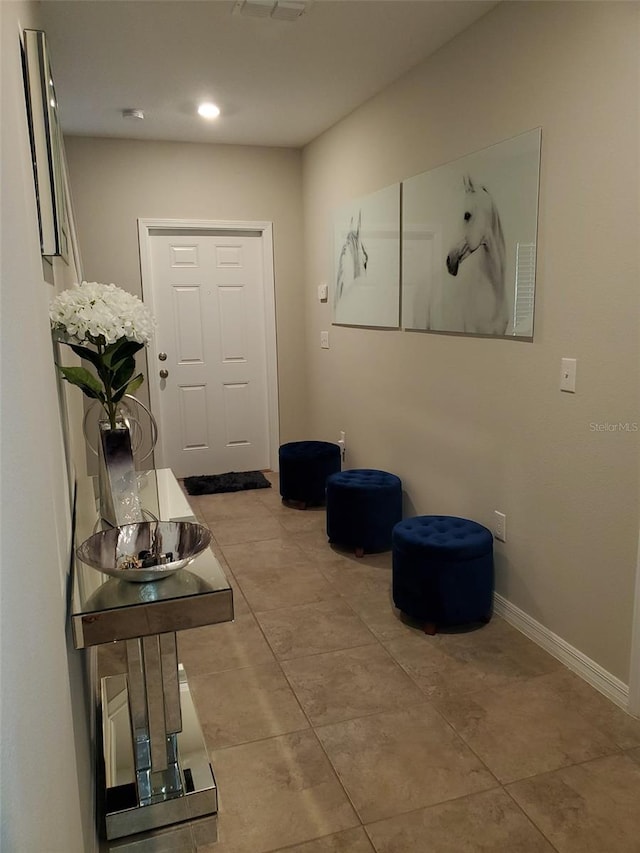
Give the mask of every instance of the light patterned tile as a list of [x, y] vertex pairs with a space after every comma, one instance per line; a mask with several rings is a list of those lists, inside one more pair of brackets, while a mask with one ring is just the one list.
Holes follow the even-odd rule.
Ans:
[[357, 826], [359, 821], [327, 758], [313, 733], [306, 731], [213, 751], [211, 756], [220, 794], [220, 802], [217, 826], [218, 841], [211, 845], [207, 837], [201, 837], [197, 823], [192, 828], [199, 853], [262, 853], [301, 843]]
[[310, 604], [258, 613], [256, 617], [278, 659], [283, 660], [371, 643], [374, 637], [349, 606], [338, 598]]
[[189, 683], [208, 748], [214, 749], [306, 729], [309, 725], [279, 665], [267, 663], [259, 666], [189, 677]]
[[373, 848], [363, 828], [355, 828], [315, 840], [277, 851], [273, 853], [375, 853]]
[[552, 695], [540, 686], [540, 678], [533, 678], [517, 684], [434, 701], [436, 706], [471, 748], [503, 783], [509, 782], [606, 755], [617, 751], [616, 744], [564, 703], [561, 697]]
[[226, 521], [236, 518], [250, 518], [270, 515], [269, 509], [257, 496], [258, 492], [264, 490], [250, 490], [233, 493], [213, 494], [190, 497], [190, 502], [195, 504], [202, 515], [213, 528], [221, 521]]
[[423, 635], [423, 626], [408, 618], [394, 606], [390, 587], [382, 592], [378, 590], [373, 592], [350, 596], [348, 600], [350, 605], [369, 628], [380, 641], [402, 638], [412, 634]]
[[260, 566], [242, 569], [238, 573], [239, 582], [245, 597], [254, 612], [259, 612], [336, 598], [335, 592], [320, 573], [306, 564], [291, 563], [285, 566], [266, 570]]
[[338, 593], [357, 606], [364, 599], [377, 597], [382, 600], [389, 599], [391, 591], [392, 574], [386, 555], [365, 555], [363, 559], [341, 557], [337, 560], [319, 562], [318, 567], [329, 583], [333, 585]]
[[255, 665], [275, 660], [273, 654], [253, 616], [249, 614], [241, 614], [232, 622], [203, 627], [177, 633], [179, 660], [184, 666], [189, 679], [192, 675], [205, 674]]
[[312, 567], [311, 563], [306, 557], [302, 549], [296, 544], [285, 537], [280, 537], [256, 542], [235, 544], [231, 544], [224, 547], [223, 551], [226, 561], [233, 572], [239, 575], [244, 570], [254, 570], [258, 569], [265, 570], [286, 568], [292, 564], [306, 564]]
[[640, 767], [625, 755], [617, 754], [528, 779], [509, 785], [507, 789], [524, 811], [546, 836], [560, 853], [636, 853], [640, 848], [640, 814], [637, 806], [640, 801]]
[[402, 635], [391, 635], [390, 639], [382, 638], [389, 652], [416, 682], [429, 698], [448, 698], [514, 683], [518, 683], [549, 671], [556, 671], [561, 665], [544, 651], [537, 657], [527, 648], [526, 653], [518, 654], [517, 649], [493, 635], [485, 634], [485, 627], [459, 635], [451, 634], [427, 635], [420, 631], [407, 629]]
[[439, 853], [539, 853], [554, 853], [554, 849], [503, 789], [494, 789], [370, 824], [366, 828], [377, 853]]
[[218, 544], [224, 550], [226, 546], [234, 544], [254, 542], [261, 540], [276, 539], [283, 535], [285, 529], [267, 510], [264, 515], [252, 515], [242, 518], [233, 518], [221, 520], [209, 525]]
[[538, 688], [560, 698], [566, 706], [577, 713], [616, 743], [620, 748], [625, 750], [640, 746], [640, 720], [631, 716], [576, 675], [562, 666], [558, 671], [537, 680]]
[[424, 704], [418, 707], [369, 716], [319, 727], [317, 733], [362, 821], [366, 823], [497, 786], [495, 778], [433, 708]]
[[326, 538], [326, 515], [323, 508], [309, 508], [303, 511], [294, 509], [283, 505], [278, 509], [272, 508], [272, 513], [289, 533], [294, 534], [310, 532], [315, 532]]
[[[282, 505], [282, 499], [279, 490], [279, 483], [271, 481], [273, 485], [268, 489], [257, 490], [255, 494], [257, 499], [264, 505], [268, 507], [270, 511], [277, 511]], [[267, 479], [271, 479], [268, 476]]]
[[640, 765], [640, 748], [635, 748], [630, 750], [626, 751], [626, 755]]
[[404, 707], [424, 702], [424, 696], [411, 680], [378, 643], [355, 648], [284, 661], [282, 667], [302, 706], [314, 726]]
[[328, 543], [326, 531], [317, 529], [311, 531], [292, 533], [289, 534], [291, 541], [295, 542], [297, 546], [301, 548], [307, 557], [318, 565], [326, 563], [335, 565], [340, 563], [347, 565], [356, 557], [352, 554], [348, 554], [340, 551]]

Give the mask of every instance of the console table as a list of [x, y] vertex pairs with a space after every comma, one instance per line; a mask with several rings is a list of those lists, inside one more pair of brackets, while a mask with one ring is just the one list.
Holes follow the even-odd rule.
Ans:
[[[71, 618], [75, 646], [78, 650], [116, 641], [126, 641], [127, 673], [101, 679], [100, 689], [105, 798], [105, 821], [108, 840], [216, 813], [218, 791], [185, 673], [177, 659], [176, 631], [233, 620], [233, 593], [215, 554], [208, 548], [187, 567], [166, 578], [148, 583], [133, 583], [106, 576], [76, 559], [74, 564]], [[144, 513], [166, 521], [195, 521], [191, 508], [170, 469], [139, 473], [139, 493]], [[76, 503], [76, 546], [100, 528], [95, 478], [87, 478], [78, 484]]]

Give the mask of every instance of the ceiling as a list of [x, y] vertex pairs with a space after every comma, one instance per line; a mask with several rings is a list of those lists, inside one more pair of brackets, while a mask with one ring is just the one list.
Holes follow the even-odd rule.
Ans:
[[[311, 0], [295, 22], [240, 14], [236, 0], [41, 0], [39, 5], [47, 37], [63, 129], [67, 134], [179, 141], [302, 147], [455, 36], [496, 5], [497, 0]], [[200, 100], [215, 100], [223, 114], [214, 121], [205, 121], [194, 112]], [[122, 118], [122, 109], [144, 109], [144, 120]]]

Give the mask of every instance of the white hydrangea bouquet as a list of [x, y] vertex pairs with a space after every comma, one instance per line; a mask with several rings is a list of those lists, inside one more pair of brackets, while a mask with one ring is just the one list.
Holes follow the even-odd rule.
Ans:
[[116, 429], [117, 405], [125, 394], [132, 394], [145, 381], [142, 373], [135, 374], [135, 354], [149, 342], [154, 330], [154, 320], [149, 310], [139, 298], [114, 285], [83, 281], [64, 291], [54, 298], [50, 307], [50, 319], [53, 333], [58, 340], [68, 345], [75, 353], [94, 367], [97, 375], [82, 366], [72, 367], [58, 366], [64, 378], [81, 389], [85, 395], [100, 402], [108, 416], [111, 428]]

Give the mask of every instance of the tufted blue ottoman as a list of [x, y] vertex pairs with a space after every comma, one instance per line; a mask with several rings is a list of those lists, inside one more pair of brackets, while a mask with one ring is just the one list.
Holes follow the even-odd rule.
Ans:
[[393, 575], [393, 599], [396, 606], [407, 615], [424, 623], [426, 633], [435, 634], [438, 626], [454, 625], [479, 621], [487, 622], [491, 619], [494, 581], [493, 552], [493, 535], [487, 528], [473, 521], [457, 517], [425, 515], [411, 518], [397, 524], [393, 531], [392, 557]]
[[340, 447], [336, 444], [320, 441], [298, 441], [281, 445], [279, 449], [280, 493], [283, 500], [304, 508], [308, 505], [319, 505], [325, 502], [326, 479], [329, 475], [340, 471], [341, 465]]
[[391, 546], [391, 536], [394, 525], [402, 519], [402, 486], [400, 478], [395, 475], [375, 469], [353, 469], [331, 475], [327, 481], [327, 533], [330, 542], [353, 549], [358, 557], [365, 553], [389, 550]]

